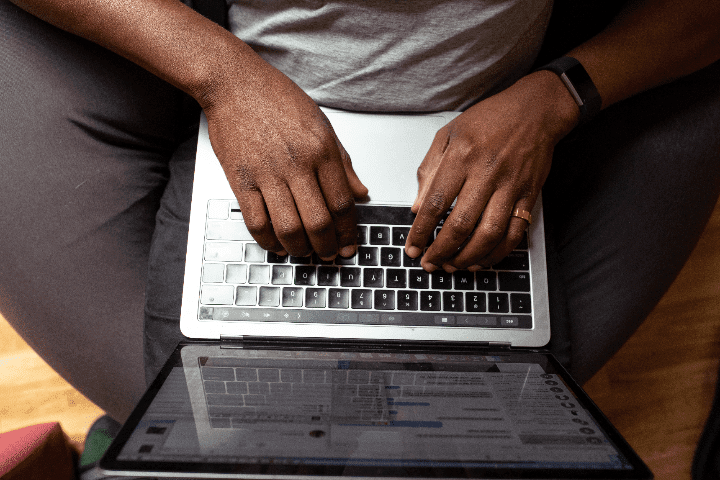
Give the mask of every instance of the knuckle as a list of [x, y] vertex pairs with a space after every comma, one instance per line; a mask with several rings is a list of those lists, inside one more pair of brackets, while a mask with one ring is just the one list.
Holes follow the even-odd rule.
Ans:
[[425, 200], [424, 205], [428, 213], [433, 216], [438, 216], [444, 214], [448, 207], [445, 194], [443, 192], [439, 192], [435, 191], [428, 195]]
[[330, 208], [331, 214], [335, 217], [344, 217], [351, 214], [354, 210], [355, 204], [353, 197], [344, 197], [336, 200]]
[[234, 164], [231, 168], [231, 177], [237, 187], [242, 191], [258, 191], [258, 186], [255, 177], [250, 166], [243, 164]]
[[492, 243], [497, 243], [502, 239], [505, 234], [505, 227], [496, 222], [489, 222], [481, 225], [481, 232], [486, 239]]
[[456, 235], [460, 235], [464, 238], [468, 236], [475, 228], [476, 224], [476, 219], [466, 211], [454, 211], [454, 214], [449, 217], [444, 226], [448, 226]]
[[309, 235], [314, 236], [321, 237], [333, 230], [333, 223], [329, 216], [321, 216], [319, 215], [314, 217], [307, 222], [305, 226], [307, 231]]
[[283, 222], [275, 226], [275, 232], [278, 237], [281, 241], [285, 241], [296, 238], [300, 236], [304, 236], [303, 226], [298, 222]]
[[244, 220], [247, 228], [250, 233], [255, 237], [268, 233], [270, 229], [271, 225], [268, 219], [259, 219], [250, 217], [246, 217]]

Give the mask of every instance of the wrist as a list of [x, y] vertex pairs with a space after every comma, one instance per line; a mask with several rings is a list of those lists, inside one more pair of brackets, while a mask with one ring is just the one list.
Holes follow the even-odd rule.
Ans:
[[565, 56], [556, 59], [538, 69], [540, 71], [550, 71], [557, 75], [565, 86], [577, 105], [580, 113], [578, 125], [586, 124], [599, 113], [602, 105], [602, 100], [598, 91], [592, 79], [583, 66], [575, 57]]
[[533, 90], [533, 108], [541, 112], [544, 125], [556, 143], [571, 132], [579, 124], [580, 114], [577, 104], [566, 87], [557, 75], [549, 71], [536, 71], [522, 78], [518, 83], [528, 83]]

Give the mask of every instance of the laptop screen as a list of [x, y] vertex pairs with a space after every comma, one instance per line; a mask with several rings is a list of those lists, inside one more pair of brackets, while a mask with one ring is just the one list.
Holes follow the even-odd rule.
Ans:
[[374, 349], [363, 348], [314, 350], [223, 348], [218, 345], [181, 344], [100, 465], [110, 472], [162, 475], [194, 474], [211, 478], [295, 478], [317, 476], [476, 478], [647, 478], [649, 474], [641, 462], [572, 381], [565, 381], [562, 370], [548, 354], [517, 351], [465, 351]]

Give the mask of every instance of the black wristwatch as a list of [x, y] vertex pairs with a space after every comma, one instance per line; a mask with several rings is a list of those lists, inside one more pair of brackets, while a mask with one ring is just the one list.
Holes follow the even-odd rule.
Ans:
[[580, 109], [580, 117], [578, 126], [586, 123], [600, 112], [602, 101], [600, 95], [592, 80], [580, 62], [574, 58], [565, 56], [557, 59], [537, 69], [538, 71], [543, 70], [549, 70], [557, 74], [563, 82], [571, 94]]

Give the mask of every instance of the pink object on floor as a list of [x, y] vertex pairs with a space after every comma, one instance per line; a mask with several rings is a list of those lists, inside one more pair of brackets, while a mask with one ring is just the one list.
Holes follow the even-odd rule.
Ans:
[[74, 479], [74, 461], [73, 448], [69, 443], [59, 423], [55, 422], [30, 426], [13, 431], [0, 434], [0, 480], [39, 480], [50, 479], [57, 480]]

